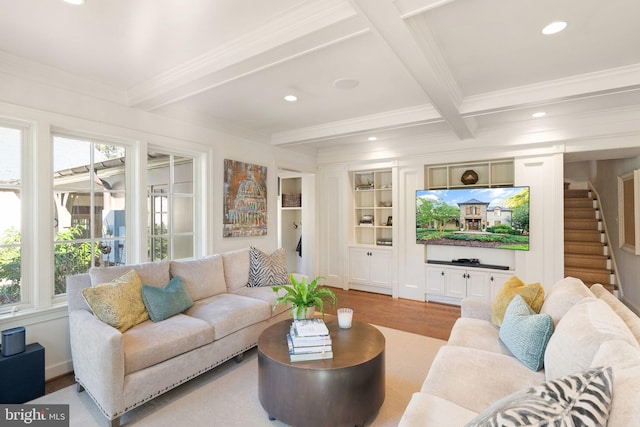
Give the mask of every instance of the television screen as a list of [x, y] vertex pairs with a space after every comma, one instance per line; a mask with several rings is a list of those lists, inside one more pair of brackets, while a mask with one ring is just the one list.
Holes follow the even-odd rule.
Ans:
[[529, 251], [529, 187], [474, 188], [469, 189], [417, 190], [416, 195], [416, 242], [428, 245], [464, 246]]

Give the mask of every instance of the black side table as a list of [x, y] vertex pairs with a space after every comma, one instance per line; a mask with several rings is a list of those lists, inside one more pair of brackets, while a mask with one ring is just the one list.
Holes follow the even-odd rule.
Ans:
[[21, 404], [27, 402], [43, 395], [45, 390], [44, 371], [45, 348], [37, 343], [26, 345], [24, 352], [10, 356], [0, 356], [0, 377], [2, 381], [0, 388], [0, 403], [7, 404]]

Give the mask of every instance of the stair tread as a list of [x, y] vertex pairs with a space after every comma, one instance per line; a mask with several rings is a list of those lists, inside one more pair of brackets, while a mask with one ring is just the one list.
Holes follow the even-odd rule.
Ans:
[[599, 261], [605, 259], [603, 260], [608, 260], [609, 258], [608, 256], [600, 254], [591, 254], [571, 253], [565, 253], [565, 257], [569, 256], [572, 257], [584, 259], [596, 259]]
[[612, 270], [605, 268], [582, 267], [577, 267], [565, 266], [564, 270], [567, 271], [575, 271], [585, 273], [605, 273], [611, 274]]

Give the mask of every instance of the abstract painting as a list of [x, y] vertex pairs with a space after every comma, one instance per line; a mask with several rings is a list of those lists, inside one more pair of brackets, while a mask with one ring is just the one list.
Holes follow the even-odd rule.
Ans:
[[259, 236], [267, 234], [267, 167], [226, 159], [224, 159], [224, 202], [223, 237], [240, 237]]

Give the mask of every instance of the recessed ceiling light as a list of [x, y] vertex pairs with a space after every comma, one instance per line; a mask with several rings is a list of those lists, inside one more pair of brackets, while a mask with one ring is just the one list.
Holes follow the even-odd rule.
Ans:
[[567, 27], [567, 23], [563, 21], [556, 21], [549, 24], [542, 29], [542, 34], [547, 35], [555, 34], [563, 30]]
[[368, 138], [369, 141], [373, 141], [377, 140], [377, 137], [373, 136], [369, 137]]
[[287, 101], [290, 102], [294, 102], [298, 100], [297, 96], [293, 95], [287, 95], [283, 98]]
[[532, 116], [534, 118], [540, 118], [545, 116], [546, 114], [546, 112], [541, 111], [539, 112], [533, 113]]
[[333, 82], [334, 87], [341, 89], [352, 89], [358, 86], [359, 85], [359, 81], [355, 79], [349, 78], [339, 78]]
[[83, 5], [85, 2], [85, 0], [62, 0], [65, 2], [69, 4], [76, 5]]

